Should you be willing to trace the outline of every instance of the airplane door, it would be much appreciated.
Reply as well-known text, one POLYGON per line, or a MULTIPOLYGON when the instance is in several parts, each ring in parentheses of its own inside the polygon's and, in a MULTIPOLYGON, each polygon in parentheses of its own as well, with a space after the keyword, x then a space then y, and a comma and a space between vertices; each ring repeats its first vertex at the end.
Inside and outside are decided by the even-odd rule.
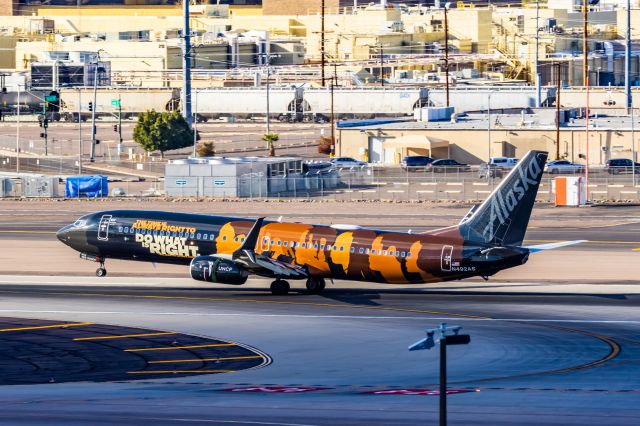
POLYGON ((441 256, 441 270, 444 271, 451 271, 452 261, 453 246, 446 245, 448 246, 443 246, 441 256))
POLYGON ((98 240, 104 241, 108 241, 109 235, 108 236, 109 231, 109 227, 112 217, 112 215, 103 215, 100 220, 98 228, 98 240))

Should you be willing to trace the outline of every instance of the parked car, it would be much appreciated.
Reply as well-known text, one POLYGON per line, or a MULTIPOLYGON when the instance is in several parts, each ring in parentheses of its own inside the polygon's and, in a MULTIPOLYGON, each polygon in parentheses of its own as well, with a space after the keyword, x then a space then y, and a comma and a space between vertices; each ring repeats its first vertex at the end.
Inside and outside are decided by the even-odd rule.
POLYGON ((517 164, 518 160, 517 158, 509 157, 490 157, 489 163, 485 163, 481 164, 479 171, 479 178, 496 177, 501 177, 514 167, 517 164))
POLYGON ((611 159, 606 162, 605 169, 608 173, 613 175, 625 173, 640 173, 640 163, 635 163, 630 159, 611 159))
POLYGON ((573 163, 567 160, 555 160, 547 163, 545 167, 545 172, 552 174, 558 174, 562 173, 567 174, 577 174, 584 173, 585 169, 584 165, 573 163))
POLYGON ((470 170, 470 166, 467 164, 460 163, 453 159, 439 159, 435 160, 426 166, 428 171, 437 172, 447 172, 452 173, 468 171, 470 170))
POLYGON ((355 159, 350 157, 336 157, 330 160, 333 165, 337 168, 341 168, 360 167, 365 166, 367 163, 355 159))
POLYGON ((434 161, 434 159, 430 157, 426 156, 417 155, 415 156, 408 156, 404 157, 400 164, 402 168, 408 171, 421 171, 426 169, 426 166, 434 161))

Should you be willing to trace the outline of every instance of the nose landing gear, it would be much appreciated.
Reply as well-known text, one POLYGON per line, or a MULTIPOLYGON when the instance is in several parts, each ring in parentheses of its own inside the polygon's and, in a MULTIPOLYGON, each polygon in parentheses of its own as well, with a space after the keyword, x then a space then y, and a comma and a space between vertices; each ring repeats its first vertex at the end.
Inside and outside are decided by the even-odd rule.
POLYGON ((102 261, 101 263, 100 261, 100 266, 96 271, 96 276, 99 277, 103 277, 107 275, 107 271, 105 267, 104 266, 104 261, 102 261))

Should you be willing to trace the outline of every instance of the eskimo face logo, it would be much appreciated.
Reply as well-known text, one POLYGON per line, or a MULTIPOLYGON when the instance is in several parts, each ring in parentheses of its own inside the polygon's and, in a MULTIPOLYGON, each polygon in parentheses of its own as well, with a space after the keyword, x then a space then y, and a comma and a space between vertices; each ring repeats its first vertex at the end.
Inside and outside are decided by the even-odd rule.
POLYGON ((521 163, 520 167, 516 167, 517 173, 511 175, 509 180, 505 184, 505 188, 510 188, 506 192, 498 190, 490 202, 490 215, 489 220, 483 232, 485 241, 491 241, 495 236, 497 229, 504 224, 520 202, 531 188, 537 186, 539 182, 539 178, 543 171, 539 160, 536 155, 528 164, 521 163))

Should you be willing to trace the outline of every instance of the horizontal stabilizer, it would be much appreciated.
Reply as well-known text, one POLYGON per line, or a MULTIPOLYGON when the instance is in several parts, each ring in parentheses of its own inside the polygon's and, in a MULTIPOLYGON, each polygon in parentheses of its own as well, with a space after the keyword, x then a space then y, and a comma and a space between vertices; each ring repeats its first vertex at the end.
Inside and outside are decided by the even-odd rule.
POLYGON ((559 248, 569 246, 586 242, 588 240, 576 240, 572 241, 567 241, 548 243, 536 245, 525 247, 532 253, 559 248))

